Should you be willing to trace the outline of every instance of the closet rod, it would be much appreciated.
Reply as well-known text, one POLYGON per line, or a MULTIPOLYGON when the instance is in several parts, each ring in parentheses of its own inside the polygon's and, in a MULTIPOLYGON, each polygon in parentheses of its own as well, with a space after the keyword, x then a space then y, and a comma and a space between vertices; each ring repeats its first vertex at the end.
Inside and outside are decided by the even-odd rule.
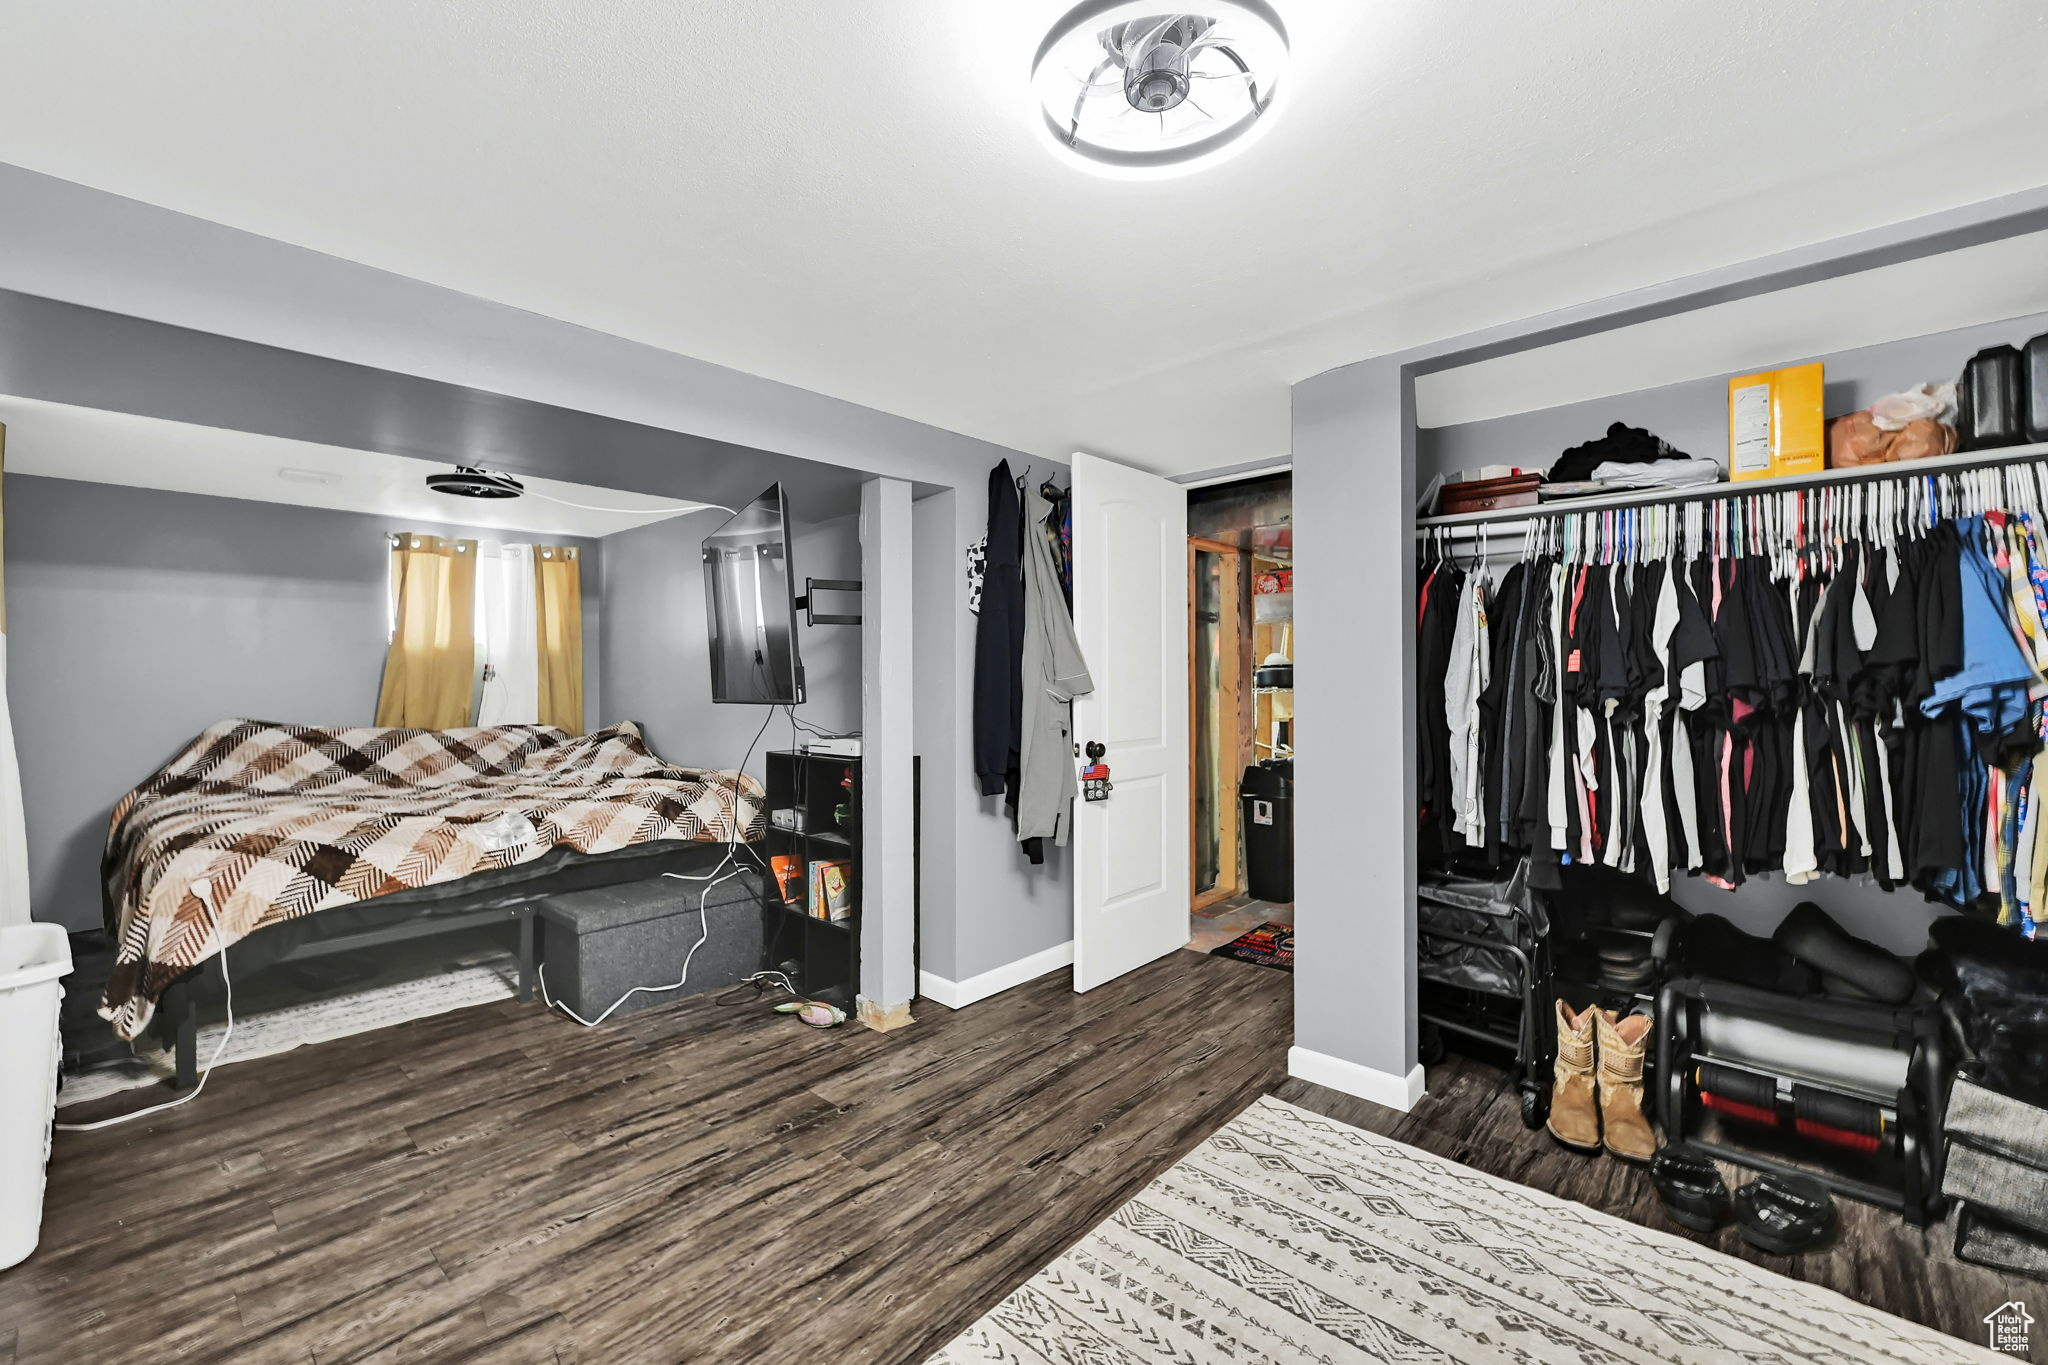
POLYGON ((1416 518, 1415 533, 1418 538, 1432 531, 1456 538, 1492 528, 1581 513, 1703 501, 1732 500, 1838 484, 1908 479, 1972 470, 2032 463, 2048 458, 2048 442, 1908 461, 1823 471, 1819 473, 1735 483, 1726 482, 1675 489, 1646 489, 1569 499, 1497 511, 1454 514, 1416 518))

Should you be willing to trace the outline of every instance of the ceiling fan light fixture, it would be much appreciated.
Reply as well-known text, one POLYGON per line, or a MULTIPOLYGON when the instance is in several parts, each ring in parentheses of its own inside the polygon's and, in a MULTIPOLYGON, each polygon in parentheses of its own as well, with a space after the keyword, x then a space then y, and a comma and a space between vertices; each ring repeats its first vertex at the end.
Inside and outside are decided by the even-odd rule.
POLYGON ((1039 120, 1053 144, 1090 169, 1109 175, 1146 178, 1178 174, 1238 151, 1269 124, 1289 58, 1289 38, 1277 14, 1265 0, 1200 0, 1199 12, 1164 11, 1155 0, 1086 0, 1052 27, 1032 62, 1032 84, 1039 120))
POLYGON ((509 474, 468 466, 456 466, 453 472, 426 475, 425 484, 430 490, 444 495, 493 500, 520 497, 525 491, 524 486, 509 474))

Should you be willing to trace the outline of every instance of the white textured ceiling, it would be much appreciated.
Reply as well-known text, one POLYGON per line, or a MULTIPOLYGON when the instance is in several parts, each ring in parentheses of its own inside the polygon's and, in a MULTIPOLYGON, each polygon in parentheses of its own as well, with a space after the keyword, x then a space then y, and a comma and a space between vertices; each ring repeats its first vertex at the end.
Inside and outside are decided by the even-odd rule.
POLYGON ((597 538, 701 509, 704 504, 522 475, 528 495, 506 501, 459 498, 429 491, 423 478, 451 466, 426 460, 17 397, 0 395, 0 425, 6 426, 6 472, 382 515, 392 518, 394 526, 424 523, 597 538))
POLYGON ((1248 154, 1205 172, 1154 184, 1107 181, 1059 161, 1034 129, 1025 71, 1037 41, 1068 0, 631 0, 588 6, 545 0, 358 0, 345 4, 0 1, 9 68, 0 88, 2 160, 1041 454, 1090 449, 1176 472, 1275 456, 1287 450, 1287 384, 1337 363, 2048 182, 2048 8, 2027 0, 1673 4, 1505 0, 1278 0, 1299 57, 1276 127, 1248 154))

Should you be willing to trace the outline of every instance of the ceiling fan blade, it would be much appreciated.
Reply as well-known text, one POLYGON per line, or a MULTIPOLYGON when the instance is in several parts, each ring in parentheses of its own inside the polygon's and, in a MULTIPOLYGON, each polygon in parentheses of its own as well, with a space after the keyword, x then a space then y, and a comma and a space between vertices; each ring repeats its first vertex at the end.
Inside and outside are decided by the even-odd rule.
POLYGON ((1096 83, 1113 64, 1113 58, 1106 58, 1095 67, 1088 80, 1080 89, 1077 95, 1068 135, 1070 143, 1078 138, 1080 121, 1085 103, 1091 93, 1096 93, 1096 83))

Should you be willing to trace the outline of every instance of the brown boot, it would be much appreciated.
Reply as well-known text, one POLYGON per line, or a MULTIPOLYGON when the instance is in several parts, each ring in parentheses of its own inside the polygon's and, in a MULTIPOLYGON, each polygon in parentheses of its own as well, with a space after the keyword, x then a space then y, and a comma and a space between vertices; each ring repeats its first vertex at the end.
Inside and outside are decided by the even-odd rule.
POLYGON ((1595 1008, 1575 1014, 1566 1001, 1560 998, 1555 1001, 1557 1045, 1553 1091, 1546 1128, 1559 1143, 1583 1151, 1597 1151, 1601 1145, 1595 1082, 1595 1008))
POLYGON ((1605 1150, 1628 1161, 1647 1162, 1655 1155, 1657 1145, 1651 1126, 1643 1112, 1645 1042, 1654 1024, 1650 1016, 1638 1013, 1619 1018, 1615 1012, 1595 1010, 1598 1047, 1598 1094, 1605 1150))

